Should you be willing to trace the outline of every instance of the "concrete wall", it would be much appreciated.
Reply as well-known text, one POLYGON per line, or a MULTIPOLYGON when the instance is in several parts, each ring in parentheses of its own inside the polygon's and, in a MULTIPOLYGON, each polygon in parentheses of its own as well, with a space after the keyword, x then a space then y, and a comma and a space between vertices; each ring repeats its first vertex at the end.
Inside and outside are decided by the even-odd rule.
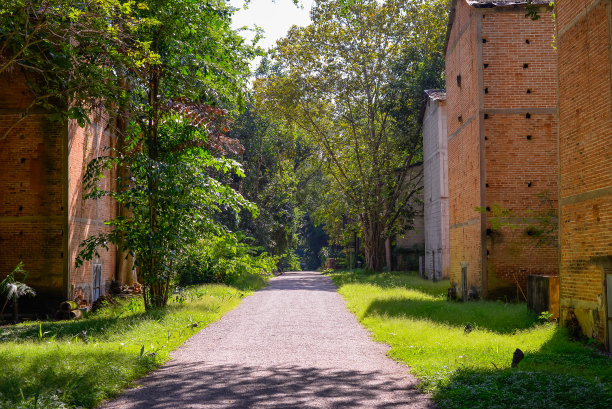
POLYGON ((427 99, 423 121, 424 180, 424 213, 425 235, 425 274, 429 277, 448 278, 450 257, 449 246, 448 191, 447 123, 445 97, 439 92, 434 91, 429 94, 426 90, 427 99))
POLYGON ((606 278, 612 274, 612 25, 612 0, 558 0, 557 5, 559 76, 559 122, 560 188, 560 297, 562 322, 575 315, 585 335, 596 339, 611 346, 612 326, 609 320, 612 315, 612 304, 610 287, 606 289, 606 278))
POLYGON ((527 224, 522 222, 524 218, 557 205, 556 78, 556 55, 553 46, 554 25, 550 10, 545 9, 537 22, 525 16, 525 9, 521 7, 472 8, 463 0, 457 0, 455 4, 454 18, 449 35, 446 58, 447 89, 450 244, 450 279, 457 285, 462 284, 462 268, 467 269, 468 286, 491 298, 518 295, 520 286, 524 292, 527 274, 557 274, 556 249, 555 244, 539 245, 527 235, 527 224), (476 208, 493 209, 496 204, 513 215, 506 221, 517 228, 492 229, 490 212, 480 213, 476 208))
MULTIPOLYGON (((396 237, 396 243, 397 247, 406 248, 411 248, 415 245, 424 246, 425 236, 423 202, 423 192, 422 189, 420 193, 413 203, 418 209, 418 210, 413 221, 413 229, 407 231, 402 235, 396 237)), ((411 167, 412 176, 410 176, 409 180, 418 180, 419 175, 423 174, 423 164, 418 164, 411 167)), ((421 180, 421 189, 422 187, 422 178, 421 180)))

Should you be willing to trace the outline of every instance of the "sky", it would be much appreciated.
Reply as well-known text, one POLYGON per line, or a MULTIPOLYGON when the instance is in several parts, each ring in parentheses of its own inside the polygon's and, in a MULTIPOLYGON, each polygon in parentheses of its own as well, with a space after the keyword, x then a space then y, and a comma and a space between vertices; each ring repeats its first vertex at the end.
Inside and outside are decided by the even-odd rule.
MULTIPOLYGON (((289 29, 292 25, 307 26, 310 22, 309 12, 314 0, 299 0, 300 5, 296 6, 292 0, 250 0, 248 8, 237 11, 233 18, 233 27, 238 28, 244 26, 252 27, 256 25, 260 27, 264 30, 264 37, 258 44, 265 49, 273 47, 278 39, 284 37, 289 29)), ((230 0, 230 4, 235 7, 243 8, 244 4, 244 0, 230 0)), ((249 33, 243 33, 243 36, 251 41, 252 37, 249 33)))

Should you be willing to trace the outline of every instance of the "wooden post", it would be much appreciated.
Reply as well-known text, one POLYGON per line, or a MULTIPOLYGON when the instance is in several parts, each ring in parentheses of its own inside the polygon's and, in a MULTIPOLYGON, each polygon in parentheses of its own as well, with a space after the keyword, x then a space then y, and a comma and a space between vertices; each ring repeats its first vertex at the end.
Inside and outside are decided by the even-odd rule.
POLYGON ((391 266, 392 261, 391 256, 391 241, 388 237, 385 241, 385 249, 386 257, 387 271, 391 272, 392 268, 392 264, 391 266))

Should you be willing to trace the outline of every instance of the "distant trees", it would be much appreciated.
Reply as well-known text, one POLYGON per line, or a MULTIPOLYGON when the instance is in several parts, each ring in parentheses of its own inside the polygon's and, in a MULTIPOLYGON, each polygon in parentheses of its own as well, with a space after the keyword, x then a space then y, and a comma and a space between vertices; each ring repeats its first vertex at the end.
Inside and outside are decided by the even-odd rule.
POLYGON ((329 199, 324 212, 332 222, 342 220, 345 231, 347 222, 361 233, 365 247, 367 269, 382 270, 385 257, 384 241, 412 223, 421 174, 414 165, 423 159, 418 118, 423 88, 439 86, 443 79, 443 48, 446 23, 446 2, 442 0, 430 1, 369 0, 351 1, 331 0, 317 3, 312 10, 312 24, 304 28, 294 27, 278 45, 275 56, 284 69, 279 73, 255 81, 255 92, 258 108, 283 117, 289 123, 299 128, 318 149, 324 172, 330 185, 327 192, 329 199))

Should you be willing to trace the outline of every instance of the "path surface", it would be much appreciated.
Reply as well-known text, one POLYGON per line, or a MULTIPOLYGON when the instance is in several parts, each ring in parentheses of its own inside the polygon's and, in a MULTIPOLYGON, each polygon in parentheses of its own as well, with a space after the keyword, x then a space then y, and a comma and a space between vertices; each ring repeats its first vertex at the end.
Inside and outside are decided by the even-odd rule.
POLYGON ((433 407, 428 397, 414 390, 415 379, 408 374, 408 369, 386 357, 386 347, 371 340, 368 333, 346 309, 344 301, 329 278, 314 272, 295 272, 274 278, 267 287, 244 299, 241 305, 194 336, 175 352, 173 360, 139 382, 141 386, 130 390, 116 400, 105 404, 104 409, 137 408, 141 409, 208 408, 256 408, 277 409, 300 408, 422 408, 433 407))

